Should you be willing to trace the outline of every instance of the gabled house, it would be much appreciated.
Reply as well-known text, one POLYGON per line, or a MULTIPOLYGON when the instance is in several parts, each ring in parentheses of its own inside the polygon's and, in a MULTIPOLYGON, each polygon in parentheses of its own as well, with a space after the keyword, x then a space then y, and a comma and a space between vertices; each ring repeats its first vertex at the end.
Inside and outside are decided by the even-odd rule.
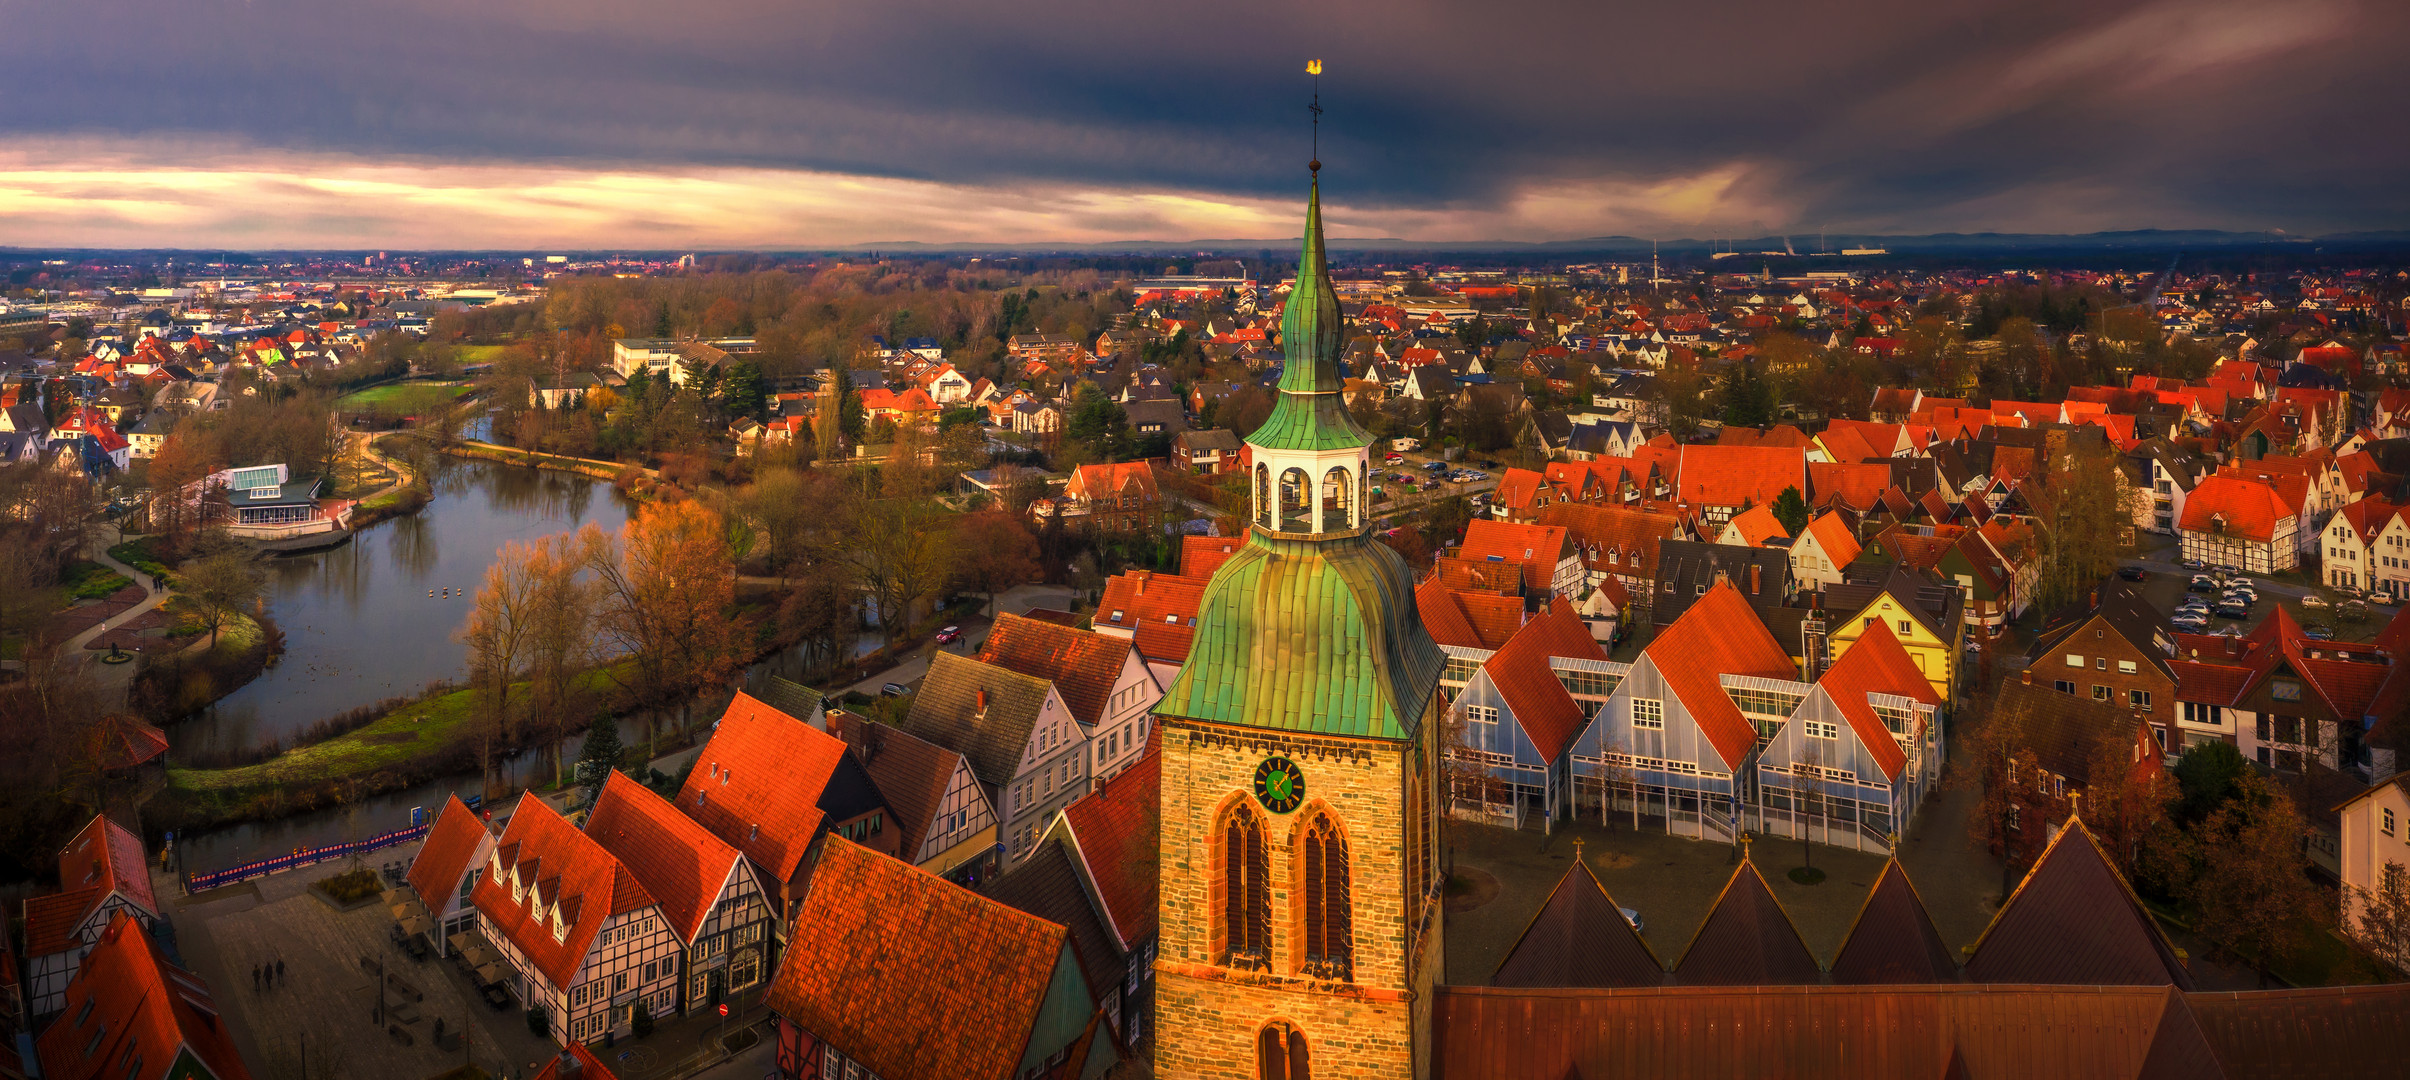
POLYGON ((810 891, 799 906, 798 933, 769 993, 768 1004, 779 1019, 777 1065, 784 1077, 945 1077, 954 1080, 1023 1080, 1032 1076, 1084 1080, 1102 1073, 1115 1057, 1109 1038, 1097 1038, 1099 1011, 1066 929, 841 840, 832 840, 819 851, 810 891), (865 1007, 864 992, 876 987, 878 1007, 865 1007))
POLYGON ((1520 826, 1527 814, 1538 813, 1546 829, 1574 800, 1567 751, 1629 669, 1609 660, 1581 619, 1562 601, 1553 601, 1485 659, 1454 697, 1452 707, 1463 715, 1462 744, 1451 749, 1449 811, 1456 815, 1520 826))
POLYGON ((449 795, 444 806, 440 808, 407 872, 407 881, 433 920, 433 947, 438 955, 449 955, 451 936, 474 930, 478 913, 470 898, 475 885, 485 870, 496 839, 489 825, 455 795, 449 795))
POLYGON ((930 667, 900 727, 911 734, 966 756, 1002 820, 1006 858, 1015 862, 1027 855, 1056 811, 1089 789, 1092 734, 1077 719, 1051 682, 943 651, 933 654, 930 667))
POLYGON ((1521 525, 1489 519, 1475 518, 1467 525, 1459 555, 1461 559, 1506 564, 1519 568, 1522 588, 1528 595, 1573 598, 1583 593, 1587 575, 1580 552, 1573 546, 1568 530, 1559 526, 1521 525))
MULTIPOLYGON (((1674 623, 1656 635, 1570 750, 1576 786, 1592 785, 1603 794, 1603 811, 1661 820, 1667 833, 1703 839, 1733 841, 1743 825, 1742 787, 1734 780, 1754 769, 1759 729, 1726 686, 1773 687, 1788 695, 1803 695, 1794 661, 1773 638, 1732 583, 1714 582, 1674 623)), ((1752 709, 1766 710, 1780 703, 1751 697, 1752 709)), ((1778 722, 1788 711, 1760 713, 1767 722, 1778 722)))
POLYGON ((531 792, 520 799, 471 894, 483 937, 494 945, 511 971, 505 983, 525 1008, 543 1015, 546 1034, 563 1045, 631 1031, 636 1008, 664 1016, 676 1010, 681 948, 661 907, 619 861, 531 792))
POLYGON ((2174 731, 2177 641, 2156 609, 2144 600, 2139 591, 2113 580, 2093 592, 2087 600, 2053 613, 2037 636, 2030 653, 2057 691, 2132 710, 2149 720, 2161 747, 2171 756, 2180 754, 2184 744, 2174 731))
POLYGON ((842 713, 831 718, 832 733, 843 739, 874 781, 890 815, 888 826, 897 833, 896 855, 903 860, 966 887, 975 886, 995 870, 994 851, 999 833, 995 810, 964 755, 928 742, 892 726, 842 713))
POLYGON ((887 824, 889 808, 862 762, 846 755, 844 742, 807 722, 821 715, 817 696, 799 700, 780 680, 772 680, 763 693, 792 709, 787 711, 740 691, 715 726, 673 802, 679 810, 720 841, 741 852, 751 864, 751 876, 777 919, 776 933, 788 931, 793 900, 803 891, 807 850, 825 834, 835 833, 880 850, 897 850, 902 833, 887 824))
POLYGON ((1148 742, 1153 704, 1162 697, 1163 688, 1128 638, 1097 633, 1010 613, 999 614, 981 648, 980 661, 1050 682, 1093 743, 1090 773, 1098 782, 1109 778, 1136 759, 1148 742))
MULTIPOLYGON (((1112 464, 1080 465, 1065 486, 1060 509, 1048 511, 1085 517, 1091 528, 1103 530, 1129 530, 1150 529, 1161 525, 1165 514, 1163 498, 1149 463, 1143 461, 1112 464)), ((1033 504, 1033 508, 1050 505, 1043 502, 1033 504)))
POLYGON ((29 1015, 38 1021, 66 1009, 69 987, 85 959, 117 916, 129 917, 144 934, 156 923, 160 913, 139 837, 103 815, 97 815, 59 851, 58 864, 62 891, 28 898, 23 904, 24 948, 22 959, 29 1015))
POLYGON ((1787 550, 1793 579, 1804 588, 1816 589, 1845 580, 1845 569, 1858 558, 1862 548, 1841 511, 1828 509, 1814 516, 1787 550))
POLYGON ((716 1006, 728 997, 759 985, 768 978, 776 909, 766 900, 748 858, 645 786, 613 770, 585 820, 583 831, 624 868, 654 901, 672 936, 684 950, 683 965, 673 961, 667 966, 686 975, 663 1012, 693 1012, 716 1006))
POLYGON ((33 1072, 50 1080, 251 1080, 226 1019, 207 985, 195 974, 171 963, 141 922, 123 911, 115 913, 96 936, 77 976, 62 991, 61 1018, 43 1031, 34 1046, 40 1067, 33 1072))
POLYGON ((2300 552, 2301 521, 2298 508, 2288 506, 2267 482, 2219 473, 2202 480, 2190 494, 2177 525, 2184 558, 2231 566, 2256 574, 2280 572, 2296 566, 2300 552))
POLYGON ((2399 596, 2410 593, 2410 510, 2378 496, 2350 503, 2331 518, 2319 540, 2323 578, 2328 586, 2349 591, 2376 590, 2399 596))
POLYGON ((1826 640, 1833 660, 1839 660, 1864 631, 1879 623, 1888 627, 1945 704, 1953 701, 1960 670, 1964 621, 1961 589, 1931 572, 1899 564, 1869 566, 1863 562, 1853 565, 1847 580, 1826 588, 1822 603, 1831 618, 1826 640))
POLYGON ((1157 949, 1160 883, 1159 855, 1162 754, 1151 750, 1129 768, 1065 808, 1055 828, 1088 889, 1107 930, 1130 961, 1121 994, 1119 1023, 1124 1045, 1137 1046, 1144 1036, 1152 999, 1152 971, 1157 949))
MULTIPOLYGON (((1817 680, 1762 744, 1756 773, 1757 831, 1864 851, 1889 852, 1895 837, 1905 834, 1924 796, 1938 781, 1945 751, 1935 713, 1942 702, 1886 626, 1873 626, 1817 680)), ((1788 688, 1734 687, 1735 699, 1762 702, 1759 712, 1770 716, 1792 697, 1788 688)))
POLYGON ((1215 475, 1236 471, 1241 467, 1241 442, 1233 431, 1226 429, 1182 430, 1173 437, 1173 460, 1200 475, 1215 475))

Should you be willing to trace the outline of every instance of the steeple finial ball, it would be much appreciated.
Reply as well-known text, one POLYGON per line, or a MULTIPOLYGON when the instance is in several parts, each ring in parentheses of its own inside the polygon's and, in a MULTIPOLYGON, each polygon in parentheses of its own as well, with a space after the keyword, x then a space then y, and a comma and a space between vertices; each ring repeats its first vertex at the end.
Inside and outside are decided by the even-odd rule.
POLYGON ((1309 169, 1311 173, 1318 174, 1319 169, 1321 164, 1318 159, 1309 161, 1309 169))

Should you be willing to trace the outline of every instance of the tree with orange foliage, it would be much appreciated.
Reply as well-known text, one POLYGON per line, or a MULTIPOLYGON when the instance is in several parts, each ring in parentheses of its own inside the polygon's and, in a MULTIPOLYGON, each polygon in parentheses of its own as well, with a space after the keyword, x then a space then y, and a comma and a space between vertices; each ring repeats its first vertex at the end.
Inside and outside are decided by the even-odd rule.
MULTIPOLYGON (((693 499, 647 506, 614 537, 589 523, 579 535, 587 566, 594 572, 602 594, 598 624, 604 635, 625 650, 636 671, 630 687, 642 704, 657 709, 679 701, 683 731, 691 714, 691 695, 701 688, 724 683, 736 674, 744 657, 747 628, 732 617, 735 567, 724 524, 717 513, 693 499)), ((648 741, 658 746, 658 721, 648 720, 648 741)))

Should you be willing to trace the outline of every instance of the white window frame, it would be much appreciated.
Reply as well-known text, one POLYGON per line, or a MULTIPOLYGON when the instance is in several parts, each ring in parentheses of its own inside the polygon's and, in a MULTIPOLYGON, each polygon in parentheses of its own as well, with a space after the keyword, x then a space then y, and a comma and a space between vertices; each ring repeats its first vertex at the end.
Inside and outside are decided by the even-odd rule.
POLYGON ((1664 702, 1660 699, 1635 697, 1630 699, 1629 712, 1632 726, 1637 729, 1656 730, 1664 730, 1664 702))

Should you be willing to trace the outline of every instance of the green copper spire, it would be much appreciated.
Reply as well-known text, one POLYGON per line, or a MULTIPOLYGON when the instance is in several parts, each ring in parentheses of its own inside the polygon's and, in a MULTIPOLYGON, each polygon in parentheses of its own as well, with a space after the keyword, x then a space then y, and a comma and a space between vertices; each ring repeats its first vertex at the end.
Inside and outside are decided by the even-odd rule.
POLYGON ((1247 440, 1260 448, 1318 451, 1370 445, 1371 437, 1348 414, 1343 399, 1339 360, 1342 343, 1342 323, 1336 295, 1328 274, 1317 176, 1310 189, 1305 233, 1295 286, 1285 305, 1281 330, 1284 364, 1278 403, 1266 423, 1247 440))

